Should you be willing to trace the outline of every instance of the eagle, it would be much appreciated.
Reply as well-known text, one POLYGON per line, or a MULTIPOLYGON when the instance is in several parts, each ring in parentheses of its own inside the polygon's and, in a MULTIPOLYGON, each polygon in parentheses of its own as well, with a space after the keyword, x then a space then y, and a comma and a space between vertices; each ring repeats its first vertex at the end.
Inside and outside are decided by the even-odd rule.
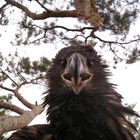
POLYGON ((108 69, 108 67, 103 61, 101 56, 97 54, 97 53, 92 46, 85 45, 85 46, 78 45, 76 46, 72 46, 61 49, 53 60, 51 65, 46 75, 48 89, 43 102, 44 107, 47 107, 46 117, 48 124, 35 125, 31 126, 27 126, 13 133, 8 140, 136 140, 134 134, 137 131, 135 126, 128 120, 128 116, 138 116, 136 112, 130 108, 123 105, 122 101, 122 97, 115 89, 115 85, 109 82, 109 77, 111 74, 108 69))

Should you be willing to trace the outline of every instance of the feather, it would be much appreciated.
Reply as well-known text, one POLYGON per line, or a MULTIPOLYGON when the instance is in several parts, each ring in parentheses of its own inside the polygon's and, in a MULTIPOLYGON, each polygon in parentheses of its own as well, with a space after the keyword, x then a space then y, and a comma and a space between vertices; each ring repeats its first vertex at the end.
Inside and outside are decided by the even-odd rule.
POLYGON ((112 74, 107 70, 108 66, 103 63, 101 56, 98 56, 95 50, 90 46, 73 46, 71 47, 63 48, 56 56, 53 60, 50 68, 47 73, 48 89, 47 94, 44 99, 44 107, 48 106, 46 117, 47 116, 48 125, 43 125, 39 130, 36 125, 32 132, 32 126, 26 127, 27 128, 16 132, 11 137, 17 136, 22 138, 18 140, 24 140, 23 136, 27 137, 34 140, 38 139, 41 140, 80 140, 130 140, 135 140, 134 134, 130 131, 136 132, 136 128, 132 123, 127 120, 127 115, 134 116, 138 116, 136 112, 131 109, 122 105, 122 96, 115 91, 114 84, 108 82, 108 77, 112 74), (19 133, 23 135, 19 136, 19 133))

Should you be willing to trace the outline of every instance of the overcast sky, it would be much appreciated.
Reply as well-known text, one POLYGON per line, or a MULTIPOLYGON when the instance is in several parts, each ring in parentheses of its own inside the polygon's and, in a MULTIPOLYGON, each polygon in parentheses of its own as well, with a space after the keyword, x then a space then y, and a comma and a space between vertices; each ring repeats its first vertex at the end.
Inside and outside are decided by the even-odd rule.
MULTIPOLYGON (((140 62, 137 62, 133 64, 126 64, 122 63, 118 64, 117 69, 113 69, 111 63, 109 63, 110 67, 110 70, 113 74, 112 78, 111 76, 110 78, 112 82, 118 85, 116 90, 124 97, 124 102, 127 103, 132 104, 136 104, 136 108, 134 108, 138 111, 140 111, 140 67, 140 62)), ((28 56, 32 59, 37 59, 42 56, 45 56, 49 58, 50 59, 54 57, 55 57, 56 54, 63 46, 60 41, 60 43, 59 47, 55 48, 53 44, 42 45, 38 47, 39 46, 32 46, 34 45, 28 46, 21 46, 17 47, 17 49, 19 53, 20 56, 28 56)), ((16 48, 10 44, 10 41, 13 39, 15 31, 14 25, 10 25, 9 27, 8 25, 8 31, 4 31, 6 30, 1 26, 0 27, 0 32, 2 35, 0 38, 0 51, 1 53, 2 51, 3 55, 8 55, 6 54, 15 52, 16 48)), ((27 93, 31 93, 31 91, 31 87, 29 91, 25 91, 22 93, 26 94, 24 96, 33 102, 32 95, 29 96, 28 98, 29 94, 27 93)), ((41 96, 37 93, 42 90, 38 89, 34 90, 34 98, 38 98, 39 95, 39 100, 41 100, 41 96)), ((132 32, 140 32, 139 29, 134 26, 133 25, 132 32)), ((40 120, 39 116, 38 118, 36 118, 35 122, 39 122, 37 121, 40 120)), ((41 123, 44 123, 45 119, 44 121, 43 119, 41 123)), ((138 26, 140 23, 139 21, 137 24, 138 26)), ((32 88, 32 89, 36 89, 34 88, 32 88)))

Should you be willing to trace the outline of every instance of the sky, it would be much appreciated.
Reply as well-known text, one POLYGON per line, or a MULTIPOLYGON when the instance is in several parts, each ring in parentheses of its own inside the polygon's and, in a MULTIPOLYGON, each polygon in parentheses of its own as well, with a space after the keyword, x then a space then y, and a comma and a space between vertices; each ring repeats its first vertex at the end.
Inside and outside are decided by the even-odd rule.
MULTIPOLYGON (((124 98, 123 102, 130 104, 136 104, 135 110, 140 112, 140 65, 140 61, 133 64, 124 64, 123 62, 118 64, 116 69, 113 69, 112 65, 109 60, 108 64, 110 65, 110 71, 112 72, 112 76, 110 77, 110 81, 117 85, 116 89, 124 98)), ((56 53, 64 46, 60 43, 59 47, 54 47, 54 45, 52 44, 37 46, 29 45, 31 46, 23 46, 15 47, 10 44, 10 42, 14 37, 14 36, 16 25, 10 25, 7 27, 9 31, 5 31, 5 30, 1 25, 0 28, 0 32, 2 35, 0 38, 0 52, 2 52, 2 54, 6 56, 10 53, 14 53, 16 49, 17 49, 20 56, 30 57, 32 60, 39 59, 39 57, 44 56, 48 57, 50 60, 55 57, 56 53)), ((40 100, 40 104, 42 102, 42 98, 41 94, 44 90, 43 87, 31 87, 27 86, 26 88, 22 89, 22 94, 26 99, 27 97, 29 101, 34 102, 36 101, 36 99, 40 100), (33 99, 31 94, 29 94, 33 92, 34 94, 34 99, 33 99)), ((31 124, 40 123, 44 123, 46 122, 45 117, 43 117, 39 115, 35 120, 33 120, 31 124)), ((138 21, 136 25, 134 25, 131 29, 132 35, 134 31, 138 33, 140 32, 139 25, 140 25, 140 21, 138 21)), ((20 105, 18 106, 23 106, 14 98, 13 101, 15 103, 20 105)), ((110 38, 106 38, 106 34, 102 36, 105 37, 107 41, 110 38)), ((42 114, 45 115, 45 113, 42 114)))

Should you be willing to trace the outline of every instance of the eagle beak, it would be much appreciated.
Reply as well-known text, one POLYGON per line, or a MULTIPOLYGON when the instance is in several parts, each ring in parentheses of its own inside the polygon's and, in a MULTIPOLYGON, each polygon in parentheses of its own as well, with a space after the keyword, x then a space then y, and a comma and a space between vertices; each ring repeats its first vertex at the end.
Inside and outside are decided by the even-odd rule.
POLYGON ((86 63, 86 58, 82 56, 82 55, 78 53, 75 53, 71 55, 67 60, 67 64, 64 71, 61 76, 63 80, 66 84, 67 85, 71 88, 72 88, 73 92, 77 95, 79 94, 84 87, 86 87, 87 83, 92 79, 93 75, 94 74, 90 73, 88 67, 86 63))

